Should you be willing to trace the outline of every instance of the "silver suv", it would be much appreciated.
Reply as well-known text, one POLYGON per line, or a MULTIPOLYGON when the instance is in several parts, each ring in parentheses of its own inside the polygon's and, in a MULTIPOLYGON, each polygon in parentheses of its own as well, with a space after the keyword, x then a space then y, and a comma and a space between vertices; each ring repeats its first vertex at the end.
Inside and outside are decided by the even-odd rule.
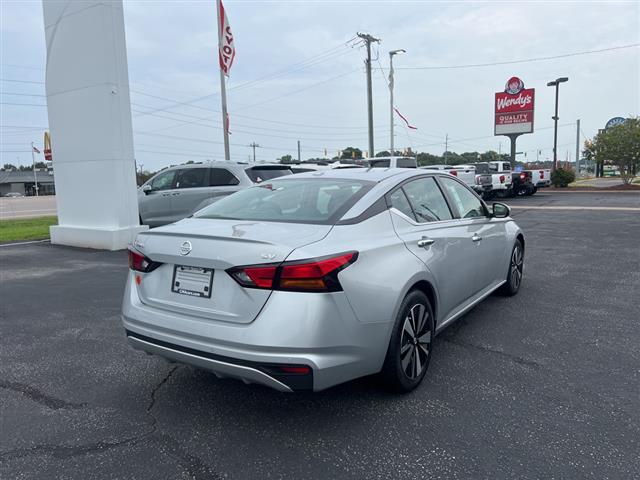
POLYGON ((210 162, 183 165, 166 169, 158 173, 138 189, 138 200, 140 216, 140 223, 154 227, 174 222, 186 217, 225 196, 261 182, 285 175, 291 175, 292 171, 288 166, 277 164, 251 164, 227 161, 214 161, 210 162))

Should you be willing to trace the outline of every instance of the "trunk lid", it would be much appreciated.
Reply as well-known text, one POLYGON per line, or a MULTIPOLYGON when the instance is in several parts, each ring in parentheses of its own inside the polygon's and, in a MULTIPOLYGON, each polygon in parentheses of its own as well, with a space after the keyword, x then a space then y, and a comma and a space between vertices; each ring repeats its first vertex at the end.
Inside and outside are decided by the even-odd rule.
POLYGON ((323 225, 208 219, 185 219, 185 220, 139 234, 134 244, 135 248, 153 261, 163 263, 159 267, 148 273, 141 274, 142 279, 137 289, 140 298, 143 303, 152 307, 212 320, 236 323, 249 323, 253 321, 270 296, 271 291, 241 287, 225 270, 235 266, 282 262, 295 249, 320 240, 331 231, 331 225, 323 225), (176 266, 194 267, 213 270, 209 298, 186 295, 174 291, 176 266), (186 254, 181 252, 183 246, 188 241, 191 250, 186 254))

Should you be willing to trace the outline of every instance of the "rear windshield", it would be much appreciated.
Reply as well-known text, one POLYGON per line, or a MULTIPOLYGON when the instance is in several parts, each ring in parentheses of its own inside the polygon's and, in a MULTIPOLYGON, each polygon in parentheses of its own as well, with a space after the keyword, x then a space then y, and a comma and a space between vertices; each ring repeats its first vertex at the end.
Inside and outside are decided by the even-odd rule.
POLYGON ((397 167, 400 168, 417 168, 417 163, 416 159, 412 158, 401 158, 397 159, 397 167))
POLYGON ((370 167, 375 168, 389 168, 390 166, 390 159, 380 160, 371 159, 369 162, 370 167))
POLYGON ((476 174, 491 174, 489 164, 476 164, 475 167, 476 174))
POLYGON ((287 175, 291 175, 292 173, 291 169, 287 167, 271 166, 265 166, 261 167, 255 167, 247 168, 245 171, 252 182, 256 183, 260 183, 264 181, 287 175))
POLYGON ((321 224, 334 224, 365 193, 376 183, 372 182, 343 179, 324 179, 310 178, 299 179, 295 178, 270 182, 264 182, 259 185, 242 190, 217 201, 194 215, 195 218, 223 219, 321 224))

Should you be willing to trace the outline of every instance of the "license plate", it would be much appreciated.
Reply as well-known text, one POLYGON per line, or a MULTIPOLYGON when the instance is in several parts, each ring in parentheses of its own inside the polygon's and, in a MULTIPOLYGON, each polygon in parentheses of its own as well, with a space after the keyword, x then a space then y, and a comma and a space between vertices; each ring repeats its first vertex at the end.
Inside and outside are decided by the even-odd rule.
POLYGON ((212 291, 213 269, 187 266, 175 265, 172 284, 172 292, 195 297, 210 298, 212 291))

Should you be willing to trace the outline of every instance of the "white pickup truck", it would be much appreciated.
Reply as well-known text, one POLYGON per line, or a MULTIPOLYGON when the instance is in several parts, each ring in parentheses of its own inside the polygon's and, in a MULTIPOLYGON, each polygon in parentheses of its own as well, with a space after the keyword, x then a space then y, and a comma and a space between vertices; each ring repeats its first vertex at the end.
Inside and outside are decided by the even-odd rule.
POLYGON ((487 195, 492 189, 492 178, 490 174, 477 173, 475 165, 429 165, 418 168, 430 170, 440 170, 445 171, 458 178, 481 195, 487 195))
POLYGON ((504 197, 510 194, 512 183, 511 166, 509 162, 501 161, 495 161, 493 162, 482 162, 471 164, 476 170, 476 174, 486 174, 491 175, 491 190, 488 192, 484 192, 483 196, 488 199, 494 196, 504 197))
POLYGON ((531 172, 532 176, 532 182, 534 186, 534 194, 538 188, 549 187, 551 183, 551 170, 547 169, 536 169, 532 170, 526 170, 531 172))

